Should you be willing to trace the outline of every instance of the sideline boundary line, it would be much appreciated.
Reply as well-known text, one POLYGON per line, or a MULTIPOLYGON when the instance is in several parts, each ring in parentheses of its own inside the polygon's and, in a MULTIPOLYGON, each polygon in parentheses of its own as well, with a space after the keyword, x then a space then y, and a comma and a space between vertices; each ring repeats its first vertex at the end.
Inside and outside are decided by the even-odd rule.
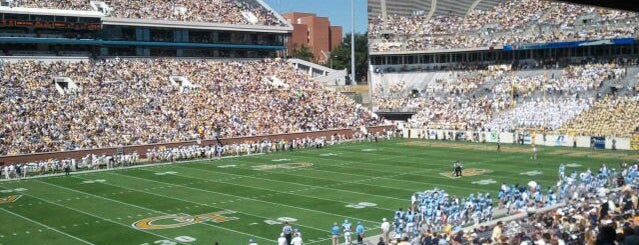
MULTIPOLYGON (((124 224, 113 221, 114 220, 104 218, 91 213, 80 210, 70 207, 66 206, 56 203, 53 201, 30 194, 26 194, 22 192, 21 193, 21 194, 32 197, 32 198, 40 200, 44 202, 70 210, 90 216, 104 221, 122 226, 129 228, 129 226, 124 224)), ((141 231, 148 234, 165 239, 173 241, 173 239, 157 234, 151 232, 140 230, 141 231)), ((2 188, 6 189, 6 187, 2 186, 0 186, 2 188)), ((187 244, 185 243, 177 242, 180 244, 187 244)))
MULTIPOLYGON (((214 159, 209 159, 203 158, 199 159, 189 160, 169 162, 153 163, 148 163, 142 164, 124 167, 101 169, 78 171, 69 172, 69 175, 87 174, 94 173, 123 170, 150 167, 164 166, 168 165, 186 163, 202 161, 213 160, 214 159)), ((0 183, 5 182, 43 178, 64 176, 66 173, 57 173, 55 174, 47 174, 32 176, 18 178, 4 179, 0 179, 0 183)), ((259 155, 265 155, 265 153, 257 153, 253 154, 236 156, 227 156, 221 158, 223 159, 230 158, 234 158, 247 157, 259 155)))

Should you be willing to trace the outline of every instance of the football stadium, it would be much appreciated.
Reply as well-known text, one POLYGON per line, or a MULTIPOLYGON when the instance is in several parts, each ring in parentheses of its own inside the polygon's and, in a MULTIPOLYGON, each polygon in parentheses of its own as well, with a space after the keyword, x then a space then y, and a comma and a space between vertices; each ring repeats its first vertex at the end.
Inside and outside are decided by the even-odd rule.
POLYGON ((639 13, 636 7, 602 1, 505 0, 367 0, 367 9, 366 58, 355 57, 355 31, 341 43, 352 50, 350 70, 333 70, 333 53, 324 56, 330 63, 299 59, 290 47, 301 21, 288 19, 263 0, 47 0, 1 0, 0 9, 0 245, 41 244, 104 244, 325 245, 377 244, 422 245, 544 244, 560 245, 639 244, 639 13), (364 60, 365 74, 356 75, 357 60, 364 60))

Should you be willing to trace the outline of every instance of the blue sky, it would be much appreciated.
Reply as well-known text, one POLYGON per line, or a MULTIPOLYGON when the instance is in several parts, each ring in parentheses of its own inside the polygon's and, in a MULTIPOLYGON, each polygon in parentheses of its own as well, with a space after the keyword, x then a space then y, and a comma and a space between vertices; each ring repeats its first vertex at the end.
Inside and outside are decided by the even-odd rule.
MULTIPOLYGON (((280 13, 293 12, 310 12, 315 13, 321 16, 329 17, 332 25, 342 26, 344 29, 344 34, 350 33, 351 27, 351 0, 262 0, 274 9, 280 13)), ((367 0, 355 0, 355 31, 359 33, 364 33, 367 28, 367 0)))

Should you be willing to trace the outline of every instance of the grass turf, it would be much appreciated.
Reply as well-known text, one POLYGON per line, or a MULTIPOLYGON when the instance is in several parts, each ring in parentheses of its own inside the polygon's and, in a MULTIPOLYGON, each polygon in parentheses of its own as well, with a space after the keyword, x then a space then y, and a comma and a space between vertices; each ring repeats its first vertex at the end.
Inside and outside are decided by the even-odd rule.
MULTIPOLYGON (((391 217, 396 208, 408 206, 411 193, 437 187, 455 195, 490 192, 494 195, 502 182, 524 184, 533 178, 545 188, 556 183, 558 163, 575 164, 567 168, 567 172, 589 168, 596 172, 602 162, 614 168, 624 159, 639 159, 639 153, 628 151, 591 151, 582 149, 539 147, 539 160, 530 160, 530 146, 502 145, 503 151, 498 153, 495 145, 436 141, 398 140, 375 143, 344 144, 320 149, 309 149, 210 161, 195 161, 176 164, 4 182, 0 182, 0 198, 22 195, 14 203, 0 203, 0 244, 213 244, 217 242, 224 245, 246 244, 251 237, 261 244, 273 244, 281 230, 280 221, 291 220, 294 227, 300 229, 307 244, 329 244, 329 226, 346 218, 354 222, 361 221, 370 230, 367 235, 376 235, 381 217, 391 217), (172 214, 191 215, 177 219, 189 225, 164 229, 136 229, 131 225, 139 220, 172 214), (454 160, 461 160, 466 170, 476 169, 478 175, 454 179, 450 177, 451 165, 454 160), (221 212, 202 219, 193 216, 221 212), (221 216, 227 217, 227 221, 221 222, 221 216)), ((176 224, 174 215, 167 219, 155 221, 154 225, 176 224)))

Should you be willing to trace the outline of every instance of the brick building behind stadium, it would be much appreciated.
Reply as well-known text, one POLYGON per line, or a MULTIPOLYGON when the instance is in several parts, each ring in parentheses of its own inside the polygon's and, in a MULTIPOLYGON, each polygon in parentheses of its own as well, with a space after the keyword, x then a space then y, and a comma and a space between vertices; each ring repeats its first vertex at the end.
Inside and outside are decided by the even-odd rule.
POLYGON ((282 14, 285 19, 291 23, 293 27, 293 31, 286 45, 287 45, 289 52, 298 49, 303 45, 309 48, 312 52, 314 56, 315 62, 322 63, 326 63, 328 60, 328 53, 341 45, 342 37, 342 26, 331 26, 328 18, 315 15, 317 14, 307 13, 293 12, 282 14))

